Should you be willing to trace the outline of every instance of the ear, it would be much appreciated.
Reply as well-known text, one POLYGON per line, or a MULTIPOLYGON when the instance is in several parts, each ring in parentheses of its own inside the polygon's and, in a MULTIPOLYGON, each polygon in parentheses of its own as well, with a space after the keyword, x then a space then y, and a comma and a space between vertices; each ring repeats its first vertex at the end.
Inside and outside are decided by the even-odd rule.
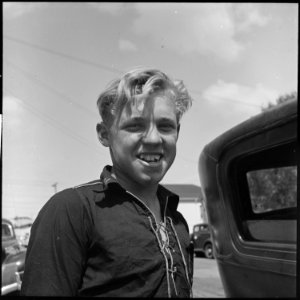
POLYGON ((177 133, 176 142, 178 140, 180 128, 180 124, 178 124, 177 127, 177 133))
POLYGON ((177 129, 177 137, 179 134, 180 128, 180 124, 178 124, 177 129))
POLYGON ((97 124, 96 128, 98 136, 98 138, 102 145, 106 147, 109 147, 110 144, 109 139, 109 131, 106 125, 102 122, 97 124))

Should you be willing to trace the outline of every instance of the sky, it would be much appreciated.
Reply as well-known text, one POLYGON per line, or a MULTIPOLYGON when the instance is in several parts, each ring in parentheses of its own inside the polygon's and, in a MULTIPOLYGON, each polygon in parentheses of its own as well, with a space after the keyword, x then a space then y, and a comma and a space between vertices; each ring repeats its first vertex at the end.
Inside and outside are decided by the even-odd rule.
POLYGON ((97 98, 109 82, 135 67, 142 66, 160 69, 174 79, 182 79, 194 100, 192 106, 182 118, 175 161, 161 184, 193 184, 201 186, 198 174, 198 159, 204 146, 219 135, 258 113, 269 103, 274 103, 279 96, 297 91, 298 41, 298 3, 167 3, 135 2, 129 3, 101 2, 3 2, 3 13, 2 136, 1 154, 2 158, 2 217, 26 216, 35 218, 38 212, 55 192, 99 178, 104 165, 111 164, 108 150, 99 143, 96 133, 96 125, 100 120, 96 105, 97 98))

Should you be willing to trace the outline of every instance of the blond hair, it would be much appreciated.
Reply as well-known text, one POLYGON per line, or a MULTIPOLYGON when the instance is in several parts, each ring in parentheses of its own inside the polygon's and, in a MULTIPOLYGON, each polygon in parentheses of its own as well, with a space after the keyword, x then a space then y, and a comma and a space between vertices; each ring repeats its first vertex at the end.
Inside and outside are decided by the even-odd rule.
POLYGON ((113 81, 107 86, 106 90, 102 92, 98 98, 97 103, 98 109, 103 122, 107 125, 120 110, 129 102, 134 103, 138 96, 147 96, 155 92, 164 93, 175 101, 177 120, 179 122, 182 116, 192 104, 192 100, 185 86, 181 80, 172 80, 164 73, 155 69, 138 68, 124 74, 122 77, 113 81))

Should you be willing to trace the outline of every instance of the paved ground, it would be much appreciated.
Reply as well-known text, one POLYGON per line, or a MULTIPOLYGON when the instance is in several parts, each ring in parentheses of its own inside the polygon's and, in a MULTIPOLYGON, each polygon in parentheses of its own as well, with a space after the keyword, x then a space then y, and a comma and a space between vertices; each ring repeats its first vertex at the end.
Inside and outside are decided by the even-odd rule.
POLYGON ((194 269, 193 290, 193 294, 194 298, 224 298, 225 296, 222 284, 220 278, 216 262, 216 260, 214 259, 199 258, 195 257, 194 260, 194 269))

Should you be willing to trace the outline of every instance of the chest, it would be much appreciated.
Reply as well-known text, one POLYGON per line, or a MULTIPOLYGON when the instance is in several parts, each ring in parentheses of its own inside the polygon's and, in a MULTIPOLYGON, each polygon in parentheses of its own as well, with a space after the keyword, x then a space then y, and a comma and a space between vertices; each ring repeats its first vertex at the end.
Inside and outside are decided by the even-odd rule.
POLYGON ((184 255, 189 244, 189 237, 184 225, 179 222, 175 217, 169 215, 166 219, 166 223, 162 226, 158 226, 153 214, 146 209, 137 206, 132 203, 124 203, 121 205, 116 205, 109 207, 97 207, 94 222, 94 230, 89 250, 92 257, 94 256, 100 263, 118 265, 123 270, 127 270, 133 263, 138 265, 150 263, 154 261, 161 263, 172 254, 171 260, 182 260, 182 256, 184 255))
POLYGON ((173 289, 174 284, 172 280, 182 287, 188 287, 186 276, 186 263, 189 241, 189 236, 184 225, 174 216, 168 215, 166 225, 163 229, 158 226, 152 213, 143 207, 137 206, 130 202, 120 202, 113 205, 103 202, 100 206, 95 207, 93 221, 93 232, 90 233, 91 239, 88 249, 85 272, 83 279, 82 293, 91 286, 97 286, 102 291, 108 289, 113 285, 114 289, 108 293, 112 295, 124 294, 124 289, 134 291, 139 295, 143 294, 146 296, 152 295, 155 290, 160 295, 167 296, 173 289), (159 233, 162 229, 165 235, 159 233), (120 283, 119 291, 117 287, 120 283))

